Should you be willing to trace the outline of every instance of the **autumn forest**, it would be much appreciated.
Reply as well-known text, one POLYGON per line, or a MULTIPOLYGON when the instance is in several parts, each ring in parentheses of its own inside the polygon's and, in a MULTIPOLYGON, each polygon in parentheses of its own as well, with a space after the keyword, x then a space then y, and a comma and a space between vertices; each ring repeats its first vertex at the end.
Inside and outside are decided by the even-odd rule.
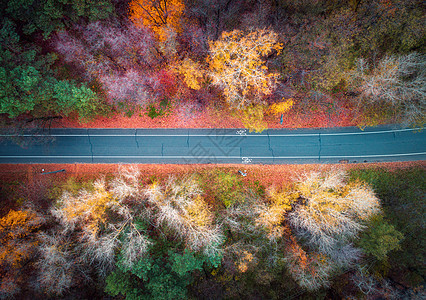
MULTIPOLYGON (((247 167, 251 176, 241 176, 236 166, 177 168, 167 171, 155 170, 143 165, 117 165, 107 171, 73 172, 51 176, 34 176, 35 172, 0 170, 0 299, 349 299, 420 299, 425 297, 425 273, 424 198, 426 186, 424 165, 389 165, 383 166, 284 166, 280 169, 266 167, 258 172, 247 167)), ((47 127, 120 127, 245 128, 252 133, 270 128, 357 126, 361 128, 384 124, 423 127, 425 119, 425 3, 418 0, 8 0, 0 2, 0 125, 2 133, 19 133, 26 129, 43 129, 47 127), (108 120, 117 120, 113 125, 105 125, 108 120)))
POLYGON ((38 127, 43 120, 69 118, 84 124, 101 116, 138 114, 153 119, 172 114, 169 119, 189 119, 207 110, 206 121, 217 118, 218 114, 238 121, 240 125, 259 132, 280 121, 287 127, 365 126, 390 123, 424 124, 424 7, 421 1, 406 0, 294 1, 240 1, 234 0, 194 1, 168 0, 124 1, 115 0, 85 1, 44 0, 40 1, 4 1, 1 5, 0 108, 2 127, 38 127))

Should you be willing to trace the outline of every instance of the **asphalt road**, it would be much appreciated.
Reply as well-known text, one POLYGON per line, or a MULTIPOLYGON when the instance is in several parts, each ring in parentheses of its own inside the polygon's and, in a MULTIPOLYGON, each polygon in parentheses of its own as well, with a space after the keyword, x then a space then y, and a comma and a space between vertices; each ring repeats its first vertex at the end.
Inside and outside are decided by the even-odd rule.
POLYGON ((395 128, 390 126, 379 126, 362 131, 355 127, 323 129, 271 130, 258 134, 236 129, 51 129, 50 135, 33 137, 30 132, 13 139, 27 145, 22 147, 5 136, 1 136, 0 151, 0 163, 167 163, 182 164, 207 163, 280 164, 299 163, 376 162, 426 160, 426 134, 424 130, 395 128))

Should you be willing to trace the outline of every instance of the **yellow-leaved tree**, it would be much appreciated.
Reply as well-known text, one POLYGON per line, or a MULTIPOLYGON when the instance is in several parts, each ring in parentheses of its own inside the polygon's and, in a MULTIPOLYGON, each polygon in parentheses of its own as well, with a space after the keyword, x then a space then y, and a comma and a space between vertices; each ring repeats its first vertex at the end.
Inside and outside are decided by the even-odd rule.
POLYGON ((267 129, 267 124, 264 120, 264 109, 265 111, 264 105, 258 104, 256 105, 250 105, 241 110, 239 110, 236 112, 238 115, 245 128, 249 129, 250 132, 254 131, 258 133, 262 132, 263 130, 267 129))
POLYGON ((279 53, 282 49, 282 44, 278 42, 278 35, 271 30, 257 30, 246 33, 239 30, 235 30, 231 32, 223 32, 220 39, 209 43, 210 47, 208 61, 210 70, 209 74, 214 84, 222 88, 226 100, 233 108, 242 109, 250 105, 262 103, 262 97, 266 95, 270 95, 275 87, 279 73, 269 73, 262 58, 271 54, 275 51, 279 53))
POLYGON ((182 0, 134 0, 129 3, 130 14, 130 18, 135 25, 146 26, 152 29, 157 35, 161 43, 162 42, 166 41, 171 30, 178 34, 181 30, 180 20, 185 6, 182 0))
POLYGON ((267 112, 270 114, 280 115, 283 114, 291 109, 294 103, 294 99, 290 98, 286 100, 281 102, 270 105, 267 112))
POLYGON ((256 225, 266 230, 269 241, 274 245, 278 245, 283 242, 286 244, 284 254, 289 273, 300 286, 309 290, 315 290, 328 285, 332 274, 339 270, 353 266, 362 257, 362 250, 354 246, 354 241, 358 238, 358 234, 367 227, 369 220, 381 212, 380 203, 378 199, 371 188, 362 182, 348 180, 348 174, 343 170, 332 170, 327 172, 311 172, 300 177, 298 181, 291 185, 283 186, 279 189, 271 188, 267 189, 268 203, 258 206, 259 214, 256 220, 256 225))
POLYGON ((94 191, 81 190, 77 196, 75 196, 68 192, 64 192, 58 204, 58 207, 52 209, 52 213, 61 223, 67 230, 72 230, 77 226, 81 227, 89 235, 97 236, 101 228, 107 221, 108 210, 118 202, 106 188, 106 184, 104 179, 95 181, 93 185, 94 191))
POLYGON ((290 190, 285 188, 278 189, 273 186, 266 190, 267 199, 269 200, 269 205, 262 210, 261 211, 258 218, 256 220, 256 225, 263 226, 266 230, 268 239, 271 241, 275 241, 282 237, 286 229, 283 225, 284 219, 287 212, 291 211, 292 207, 291 205, 296 202, 298 195, 290 190))
POLYGON ((186 85, 190 88, 195 90, 199 90, 201 87, 200 83, 203 78, 204 74, 203 70, 197 62, 195 62, 189 58, 185 58, 185 59, 175 66, 174 70, 175 69, 179 75, 183 76, 183 79, 186 85))
POLYGON ((294 101, 290 98, 289 100, 273 104, 267 108, 265 105, 259 104, 252 104, 236 112, 240 118, 243 124, 250 132, 254 131, 259 133, 267 129, 267 124, 264 118, 265 113, 270 114, 276 114, 281 115, 290 110, 293 105, 294 101))
POLYGON ((293 232, 299 241, 303 241, 303 245, 310 250, 308 268, 299 268, 303 265, 301 260, 296 257, 302 252, 288 249, 288 259, 291 275, 301 286, 311 290, 317 289, 328 284, 329 277, 335 270, 350 267, 361 257, 362 251, 352 244, 362 230, 366 228, 367 221, 381 212, 380 203, 371 188, 361 182, 351 182, 347 180, 347 173, 342 170, 333 170, 326 173, 314 172, 304 175, 295 186, 295 192, 297 199, 293 209, 287 215, 293 232), (311 269, 316 272, 307 271, 311 269))
POLYGON ((296 186, 299 196, 303 200, 290 214, 289 222, 296 228, 296 233, 304 237, 307 244, 315 247, 324 253, 331 253, 333 248, 343 240, 347 241, 356 236, 365 226, 363 222, 374 215, 380 213, 380 202, 370 187, 360 182, 347 183, 347 173, 342 170, 329 171, 324 175, 318 172, 306 174, 296 186))

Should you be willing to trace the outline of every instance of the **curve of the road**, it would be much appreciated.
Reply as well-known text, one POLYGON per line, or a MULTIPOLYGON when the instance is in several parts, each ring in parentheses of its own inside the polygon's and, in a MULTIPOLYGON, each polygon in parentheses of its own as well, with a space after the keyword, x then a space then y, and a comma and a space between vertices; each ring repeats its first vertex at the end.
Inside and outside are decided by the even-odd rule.
POLYGON ((258 134, 242 129, 53 129, 45 136, 35 135, 29 132, 11 139, 9 135, 0 135, 0 163, 169 163, 180 164, 213 163, 273 164, 359 162, 377 162, 426 160, 426 132, 418 128, 398 128, 394 126, 370 127, 363 131, 355 127, 319 129, 298 129, 294 130, 284 129, 271 129, 258 134))

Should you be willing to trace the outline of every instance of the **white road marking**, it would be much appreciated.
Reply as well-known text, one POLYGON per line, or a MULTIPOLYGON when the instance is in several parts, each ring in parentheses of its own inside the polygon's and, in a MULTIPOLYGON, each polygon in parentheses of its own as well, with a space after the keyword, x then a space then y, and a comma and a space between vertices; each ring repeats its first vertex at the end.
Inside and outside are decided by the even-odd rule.
MULTIPOLYGON (((191 134, 178 134, 180 135, 174 134, 120 134, 115 135, 113 134, 100 134, 90 133, 88 136, 88 133, 84 133, 80 134, 52 134, 46 136, 61 137, 88 137, 86 136, 95 137, 189 137, 217 137, 224 136, 228 137, 232 136, 239 137, 241 136, 237 134, 191 134)), ((321 134, 321 136, 332 136, 355 135, 378 134, 400 132, 422 130, 425 128, 410 128, 408 129, 404 129, 388 130, 367 132, 363 131, 359 132, 335 133, 318 133, 294 134, 273 134, 268 137, 276 137, 288 136, 292 137, 299 136, 317 136, 321 134)), ((12 136, 27 137, 33 137, 33 135, 28 134, 20 135, 16 135, 0 134, 0 137, 8 137, 12 136)), ((267 137, 269 136, 264 134, 253 135, 249 134, 245 137, 267 137)), ((36 135, 36 137, 41 137, 44 135, 36 135)))
MULTIPOLYGON (((419 152, 417 153, 388 154, 366 155, 358 155, 350 156, 352 155, 332 156, 321 156, 321 159, 328 158, 359 158, 382 157, 407 156, 426 155, 426 152, 419 152)), ((191 158, 198 159, 193 156, 144 156, 140 155, 134 156, 135 155, 126 156, 102 155, 98 156, 96 154, 93 158, 152 158, 191 158)), ((70 156, 45 156, 35 155, 33 156, 27 155, 25 156, 0 156, 0 158, 92 158, 92 155, 70 156)), ((318 159, 318 156, 274 156, 276 157, 268 156, 251 156, 250 159, 313 159, 311 158, 318 159)), ((215 158, 224 159, 241 159, 241 156, 215 156, 215 158)))

